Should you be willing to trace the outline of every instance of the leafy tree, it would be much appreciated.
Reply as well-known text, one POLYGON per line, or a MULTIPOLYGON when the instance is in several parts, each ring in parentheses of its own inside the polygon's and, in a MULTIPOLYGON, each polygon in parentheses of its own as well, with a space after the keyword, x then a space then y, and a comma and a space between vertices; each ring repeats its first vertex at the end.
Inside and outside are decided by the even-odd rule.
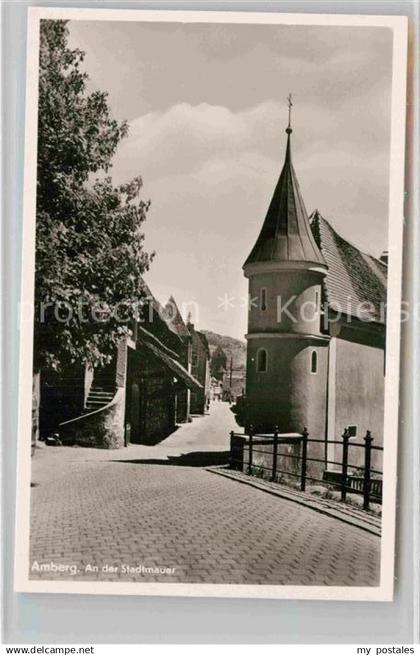
POLYGON ((84 53, 78 49, 69 49, 67 21, 43 20, 41 24, 40 43, 36 242, 34 362, 36 369, 45 366, 57 369, 75 362, 87 362, 94 365, 107 363, 121 335, 127 333, 130 320, 136 316, 139 303, 145 294, 143 273, 148 270, 153 255, 143 249, 144 234, 142 228, 150 203, 140 199, 141 177, 116 187, 108 175, 112 158, 121 139, 127 135, 127 122, 118 122, 112 118, 107 102, 107 92, 87 92, 88 75, 81 70, 84 53))

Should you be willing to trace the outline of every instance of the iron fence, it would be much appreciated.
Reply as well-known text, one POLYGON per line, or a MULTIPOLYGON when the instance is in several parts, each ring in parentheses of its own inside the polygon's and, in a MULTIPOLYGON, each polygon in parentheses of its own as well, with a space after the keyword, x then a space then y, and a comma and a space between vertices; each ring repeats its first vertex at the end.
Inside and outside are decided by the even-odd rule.
POLYGON ((248 461, 246 465, 246 472, 253 476, 255 468, 267 471, 269 479, 276 481, 279 474, 293 477, 297 479, 298 485, 303 492, 306 488, 307 481, 316 482, 339 489, 341 501, 345 502, 348 493, 363 495, 363 508, 368 510, 371 502, 382 503, 382 470, 372 468, 372 451, 378 451, 383 452, 383 447, 372 445, 373 439, 371 432, 367 431, 362 443, 350 442, 351 434, 348 428, 344 430, 341 440, 330 440, 310 438, 306 428, 300 433, 282 435, 276 430, 271 434, 255 434, 251 427, 247 435, 231 432, 230 467, 234 469, 243 468, 244 464, 244 449, 248 449, 248 461), (327 449, 329 444, 342 446, 341 461, 311 456, 311 444, 322 444, 327 449), (322 479, 308 474, 308 462, 313 462, 325 466, 330 465, 335 466, 336 470, 326 470, 322 479), (363 466, 349 463, 349 453, 352 448, 363 449, 363 466), (253 466, 255 454, 271 455, 271 466, 266 466, 259 463, 257 467, 253 466), (279 452, 279 445, 299 445, 299 454, 294 454, 279 452), (282 458, 290 459, 296 462, 295 470, 282 468, 282 458), (271 452, 263 451, 258 448, 265 445, 273 446, 271 452))

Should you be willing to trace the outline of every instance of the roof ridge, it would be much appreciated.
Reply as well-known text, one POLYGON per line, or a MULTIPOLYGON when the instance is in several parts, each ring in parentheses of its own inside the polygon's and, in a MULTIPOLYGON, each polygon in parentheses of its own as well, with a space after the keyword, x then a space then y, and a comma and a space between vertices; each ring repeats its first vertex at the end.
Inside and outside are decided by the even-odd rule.
POLYGON ((171 332, 179 339, 180 337, 179 333, 175 329, 166 312, 164 307, 162 305, 157 299, 152 292, 148 284, 147 284, 143 278, 143 290, 147 293, 147 298, 151 304, 153 309, 159 317, 171 332))

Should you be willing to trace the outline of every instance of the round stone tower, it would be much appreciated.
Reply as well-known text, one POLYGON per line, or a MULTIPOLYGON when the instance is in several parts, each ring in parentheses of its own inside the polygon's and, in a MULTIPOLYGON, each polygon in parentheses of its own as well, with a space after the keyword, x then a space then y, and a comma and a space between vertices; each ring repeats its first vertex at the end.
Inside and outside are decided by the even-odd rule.
POLYGON ((314 239, 291 159, 291 129, 289 121, 285 162, 259 236, 243 267, 244 273, 249 281, 249 315, 247 339, 247 368, 246 391, 248 414, 248 424, 252 423, 258 431, 272 431, 277 425, 280 432, 301 432, 306 425, 312 436, 324 437, 326 416, 328 352, 329 337, 322 333, 321 312, 322 281, 327 272, 327 265, 314 239))

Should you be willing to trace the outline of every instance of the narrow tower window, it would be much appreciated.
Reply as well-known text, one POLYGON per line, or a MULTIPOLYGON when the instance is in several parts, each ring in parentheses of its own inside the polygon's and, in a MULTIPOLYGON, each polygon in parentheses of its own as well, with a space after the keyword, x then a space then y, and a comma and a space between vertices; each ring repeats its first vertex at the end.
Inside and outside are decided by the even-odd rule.
POLYGON ((266 372, 267 370, 267 351, 264 349, 259 349, 257 355, 257 372, 266 372))
POLYGON ((315 290, 315 313, 318 314, 320 310, 320 304, 319 300, 320 298, 319 293, 319 289, 315 290))
POLYGON ((267 292, 266 288, 261 288, 260 293, 260 307, 262 311, 265 311, 267 308, 267 292))
POLYGON ((317 372, 317 368, 318 362, 317 353, 314 349, 311 354, 311 373, 316 374, 317 372))

